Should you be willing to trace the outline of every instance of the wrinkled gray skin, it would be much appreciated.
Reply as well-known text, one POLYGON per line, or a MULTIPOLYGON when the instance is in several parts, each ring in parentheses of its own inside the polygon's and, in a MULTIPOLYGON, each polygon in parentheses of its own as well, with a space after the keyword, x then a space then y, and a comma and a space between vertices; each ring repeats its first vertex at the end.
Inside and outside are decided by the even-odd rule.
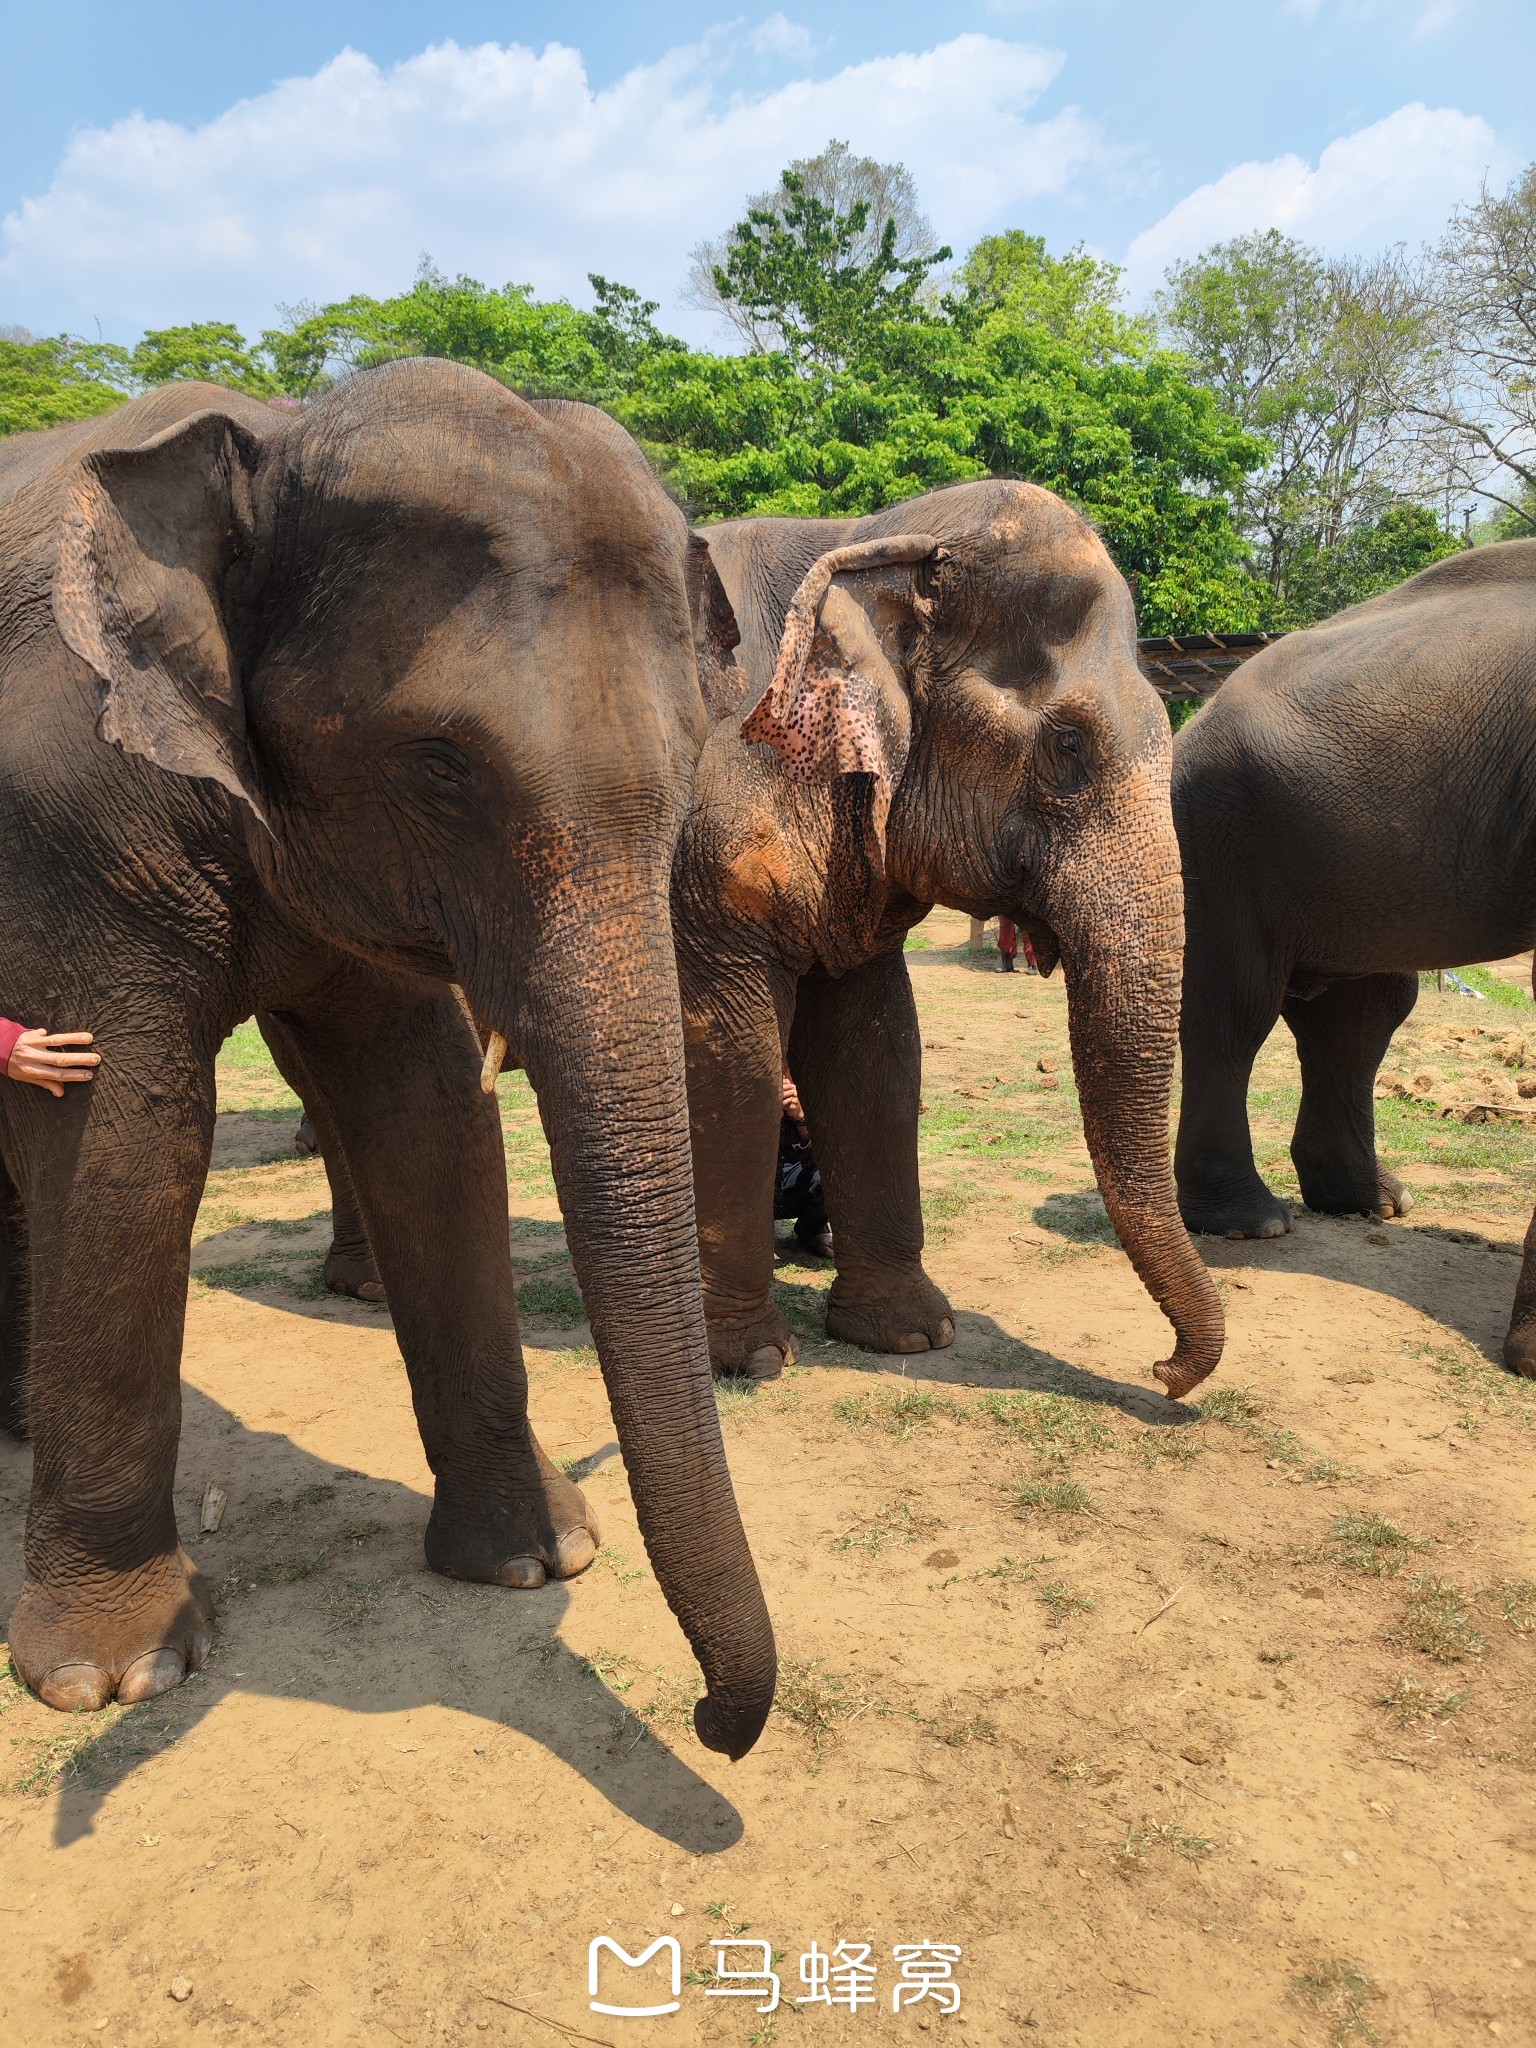
POLYGON ((572 1245, 653 1565, 707 1675, 697 1718, 705 1742, 738 1756, 759 1734, 774 1692, 774 1642, 723 1457, 699 1297, 680 1018, 667 904, 671 860, 707 721, 692 613, 712 592, 707 560, 626 434, 589 408, 527 404, 476 371, 410 361, 348 380, 301 414, 285 417, 213 387, 168 386, 104 420, 0 446, 0 986, 7 1012, 54 1029, 94 1029, 102 1067, 63 1100, 0 1080, 0 1352, 7 1420, 36 1445, 24 1584, 10 1626, 11 1658, 38 1695, 66 1711, 162 1692, 206 1656, 213 1620, 207 1590, 178 1542, 172 1502, 189 1236, 209 1160, 217 1047, 252 1009, 351 1178, 389 1298, 436 1487, 426 1554, 439 1571, 520 1587, 580 1571, 595 1554, 591 1515, 533 1438, 515 1310, 499 1120, 477 1084, 481 1039, 497 1028, 515 1043, 537 1089, 572 1245))
MULTIPOLYGON (((706 1313, 715 1371, 771 1378, 794 1353, 793 1334, 770 1298, 781 1061, 787 1048, 822 1171, 839 1264, 826 1317, 830 1334, 877 1351, 918 1352, 953 1341, 951 1309, 923 1269, 917 1150, 921 1045, 901 941, 934 904, 1020 920, 1045 963, 1063 962, 1085 1131, 1108 1211, 1136 1269, 1175 1327, 1175 1355, 1156 1370, 1171 1395, 1185 1394, 1214 1368, 1223 1346, 1220 1302, 1176 1212, 1167 1126, 1182 951, 1181 887, 1168 791, 1172 739, 1164 709, 1138 670, 1132 599, 1095 533, 1057 498, 1031 485, 989 482, 956 486, 858 521, 747 519, 705 532, 729 604, 704 622, 711 646, 727 647, 739 621, 746 683, 739 706, 712 724, 673 874, 706 1313), (768 690, 796 587, 827 550, 904 535, 927 536, 916 560, 837 573, 824 601, 807 674, 826 703, 835 692, 861 706, 856 773, 825 737, 800 760, 801 781, 771 745, 744 741, 741 718, 768 690), (871 830, 876 783, 883 774, 893 791, 883 846, 871 830)), ((337 1249, 337 1278, 363 1287, 370 1274, 355 1231, 337 1249)))
MULTIPOLYGON (((1191 1229, 1236 1237, 1275 1237, 1290 1229, 1290 1211, 1261 1181, 1254 1163, 1245 1100, 1254 1056, 1282 1014, 1295 1037, 1304 1087, 1291 1149, 1305 1204, 1320 1211, 1394 1216, 1411 1206, 1405 1188, 1376 1158, 1373 1099, 1374 1080, 1393 1033, 1415 1004, 1419 972, 1507 956, 1536 942, 1536 541, 1516 541, 1447 558, 1390 592, 1279 642, 1246 664, 1178 736, 1172 792, 1185 865, 1188 934, 1182 1030, 1183 1086, 1176 1164, 1181 1209, 1191 1229)), ((1536 1221, 1531 1227, 1504 1356, 1511 1371, 1536 1377, 1536 1221)))

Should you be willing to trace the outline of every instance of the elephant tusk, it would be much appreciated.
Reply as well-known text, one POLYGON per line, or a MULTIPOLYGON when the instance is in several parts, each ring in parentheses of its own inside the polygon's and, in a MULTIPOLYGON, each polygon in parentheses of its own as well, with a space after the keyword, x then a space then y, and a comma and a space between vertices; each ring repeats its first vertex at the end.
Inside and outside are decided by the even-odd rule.
POLYGON ((508 1042, 499 1032, 492 1030, 488 1041, 481 1072, 481 1089, 486 1094, 494 1093, 497 1077, 501 1070, 508 1051, 508 1042))

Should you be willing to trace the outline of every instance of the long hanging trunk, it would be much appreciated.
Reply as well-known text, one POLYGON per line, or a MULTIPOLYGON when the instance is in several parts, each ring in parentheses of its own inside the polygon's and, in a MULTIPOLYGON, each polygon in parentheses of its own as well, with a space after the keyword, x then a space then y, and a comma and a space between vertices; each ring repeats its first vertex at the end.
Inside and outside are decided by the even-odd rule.
POLYGON ((585 874, 581 893, 597 912, 546 926, 535 940, 512 1038, 538 1095, 574 1263, 591 1324, 646 1548, 659 1584, 704 1670, 708 1694, 695 1708, 695 1725, 704 1744, 736 1759, 754 1745, 772 1705, 777 1669, 772 1627, 736 1504, 723 1447, 704 1325, 694 1209, 681 1018, 664 874, 637 888, 631 877, 600 893, 585 874))
POLYGON ((1064 909, 1054 922, 1067 986, 1072 1053, 1086 1139, 1107 1212, 1140 1279, 1173 1325, 1177 1340, 1173 1356, 1153 1369, 1172 1399, 1183 1398, 1215 1369, 1224 1347, 1224 1316, 1213 1283, 1179 1215, 1171 1167, 1169 1117, 1182 976, 1183 902, 1178 848, 1168 804, 1166 762, 1143 762, 1125 778, 1088 829, 1077 837, 1053 880, 1064 909))

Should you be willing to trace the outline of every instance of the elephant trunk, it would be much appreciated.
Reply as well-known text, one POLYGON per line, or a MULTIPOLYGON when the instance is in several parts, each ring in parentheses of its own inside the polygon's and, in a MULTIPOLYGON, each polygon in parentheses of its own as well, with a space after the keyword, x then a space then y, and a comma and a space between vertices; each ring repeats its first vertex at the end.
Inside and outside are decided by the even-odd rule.
POLYGON ((1177 1340, 1173 1355, 1153 1369, 1172 1399, 1181 1399, 1213 1371, 1224 1348, 1224 1316, 1214 1285, 1179 1215, 1172 1175, 1169 1136, 1171 1085, 1178 1031, 1183 951, 1183 902, 1178 847, 1169 807, 1167 762, 1159 755, 1135 764, 1072 847, 1058 881, 1066 911, 1050 922, 1059 941, 1067 989, 1072 1056, 1087 1143, 1108 1215, 1140 1279, 1173 1325, 1177 1340))
POLYGON ((514 1016, 497 1018, 475 1001, 484 1022, 505 1024, 538 1096, 574 1264, 600 1360, 644 1542, 657 1579, 703 1670, 708 1691, 694 1711, 702 1742, 737 1759, 753 1746, 772 1706, 777 1668, 772 1627, 736 1504, 721 1436, 704 1323, 693 1196, 682 1030, 666 877, 663 871, 637 887, 632 876, 605 885, 585 875, 580 913, 546 923, 523 953, 525 999, 514 1016))

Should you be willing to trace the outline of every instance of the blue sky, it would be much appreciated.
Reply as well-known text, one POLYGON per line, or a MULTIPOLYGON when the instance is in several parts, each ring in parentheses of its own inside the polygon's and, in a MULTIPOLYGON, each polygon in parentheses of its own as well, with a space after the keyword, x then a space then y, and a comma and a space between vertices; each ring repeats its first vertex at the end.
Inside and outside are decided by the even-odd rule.
POLYGON ((310 0, 270 0, 258 11, 169 4, 134 10, 87 0, 51 10, 4 1, 0 114, 0 322, 130 339, 144 326, 214 316, 259 329, 283 303, 400 288, 425 250, 445 269, 582 297, 588 269, 641 285, 693 339, 710 339, 708 323, 675 303, 690 248, 727 225, 785 161, 839 135, 864 152, 909 163, 940 236, 962 249, 980 233, 1015 224, 1123 261, 1133 300, 1153 289, 1166 263, 1228 233, 1275 224, 1339 252, 1432 237, 1453 205, 1536 159, 1536 0, 969 0, 938 6, 891 0, 729 9, 674 0, 648 5, 310 0))

